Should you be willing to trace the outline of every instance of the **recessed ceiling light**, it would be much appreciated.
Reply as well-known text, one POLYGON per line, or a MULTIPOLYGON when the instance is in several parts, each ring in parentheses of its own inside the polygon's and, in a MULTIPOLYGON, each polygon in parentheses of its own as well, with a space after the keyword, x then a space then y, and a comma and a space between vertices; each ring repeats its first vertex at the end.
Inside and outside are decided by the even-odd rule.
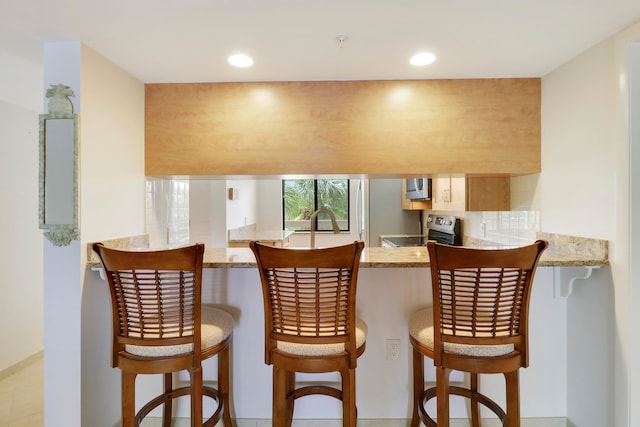
POLYGON ((242 54, 235 54, 228 57, 228 62, 233 65, 237 67, 249 67, 253 65, 253 59, 246 55, 242 54))
POLYGON ((433 63, 437 57, 433 54, 428 52, 423 52, 425 53, 420 53, 415 55, 410 59, 410 63, 415 66, 424 66, 433 63))

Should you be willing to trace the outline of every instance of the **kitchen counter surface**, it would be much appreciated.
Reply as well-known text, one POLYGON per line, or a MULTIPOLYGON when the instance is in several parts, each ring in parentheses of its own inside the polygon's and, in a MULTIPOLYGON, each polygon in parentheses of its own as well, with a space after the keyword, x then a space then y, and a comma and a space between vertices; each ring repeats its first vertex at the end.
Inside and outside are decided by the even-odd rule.
POLYGON ((269 245, 282 247, 288 245, 288 238, 295 232, 288 230, 271 230, 257 231, 255 224, 254 224, 233 229, 228 230, 228 243, 229 247, 248 247, 249 242, 253 240, 257 240, 269 245))
MULTIPOLYGON (((539 266, 564 266, 568 267, 591 266, 604 266, 609 264, 608 257, 608 242, 604 240, 593 239, 544 233, 539 233, 538 238, 549 241, 550 246, 542 255, 539 266)), ((428 252, 426 247, 399 247, 395 248, 365 247, 361 260, 360 268, 405 268, 430 267, 428 252)), ((256 268, 256 263, 253 254, 249 248, 206 248, 204 258, 204 268, 256 268)), ((124 249, 142 250, 148 247, 148 240, 143 236, 137 236, 132 238, 116 239, 104 243, 108 246, 124 249)), ((466 246, 498 249, 508 247, 480 240, 472 239, 464 241, 466 246)), ((99 261, 89 245, 88 266, 93 267, 99 267, 99 261)))

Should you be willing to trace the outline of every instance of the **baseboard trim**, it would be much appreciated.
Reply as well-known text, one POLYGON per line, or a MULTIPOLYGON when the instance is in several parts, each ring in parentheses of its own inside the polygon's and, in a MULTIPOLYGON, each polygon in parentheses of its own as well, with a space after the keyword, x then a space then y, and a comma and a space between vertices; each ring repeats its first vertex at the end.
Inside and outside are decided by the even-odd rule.
POLYGON ((44 351, 42 350, 12 365, 7 368, 0 371, 0 380, 4 379, 12 375, 30 365, 44 358, 44 351))
MULTIPOLYGON (((521 427, 568 427, 567 418, 523 418, 521 421, 521 427)), ((405 427, 409 426, 410 420, 406 419, 358 419, 358 427, 405 427)), ((342 427, 342 420, 330 419, 332 420, 310 419, 301 420, 296 418, 292 423, 292 427, 342 427)), ((237 427, 271 427, 271 419, 236 419, 237 427)), ((146 418, 141 427, 157 427, 161 426, 161 418, 146 418)), ((452 419, 449 427, 470 427, 468 420, 460 419, 452 419)), ((482 427, 500 427, 502 424, 496 419, 482 419, 482 427)), ((183 418, 179 418, 174 421, 173 427, 190 427, 189 419, 183 418)))

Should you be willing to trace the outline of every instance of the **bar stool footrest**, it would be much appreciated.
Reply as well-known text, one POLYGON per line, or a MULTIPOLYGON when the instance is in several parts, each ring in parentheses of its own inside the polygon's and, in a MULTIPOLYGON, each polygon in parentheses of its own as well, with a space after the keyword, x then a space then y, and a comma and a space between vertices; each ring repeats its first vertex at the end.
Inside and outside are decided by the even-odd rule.
MULTIPOLYGON (((482 394, 463 387, 455 386, 449 386, 448 391, 449 394, 461 396, 469 399, 473 399, 487 408, 494 412, 504 426, 506 414, 502 408, 494 401, 485 395, 482 394)), ((436 423, 427 412, 425 408, 425 403, 431 399, 436 397, 436 387, 432 387, 422 392, 420 403, 418 410, 421 421, 428 427, 437 427, 436 423)))
MULTIPOLYGON (((190 387, 187 386, 175 389, 168 393, 164 393, 151 400, 140 409, 136 415, 136 426, 139 426, 143 419, 155 408, 173 399, 184 396, 190 395, 191 391, 190 387)), ((223 407, 223 403, 222 396, 218 390, 212 387, 207 386, 203 386, 202 391, 202 396, 211 398, 217 402, 217 407, 216 409, 210 418, 203 422, 203 427, 213 427, 219 422, 222 417, 223 407)))

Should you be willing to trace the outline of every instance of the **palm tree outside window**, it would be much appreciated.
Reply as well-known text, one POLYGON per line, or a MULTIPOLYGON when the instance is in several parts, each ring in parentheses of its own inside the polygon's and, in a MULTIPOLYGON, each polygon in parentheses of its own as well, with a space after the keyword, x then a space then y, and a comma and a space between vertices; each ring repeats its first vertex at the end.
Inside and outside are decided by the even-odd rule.
MULTIPOLYGON (((349 179, 291 179, 282 181, 283 215, 283 228, 292 231, 309 231, 311 227, 310 218, 315 211, 320 208, 328 208, 333 212, 340 227, 340 231, 349 231, 349 179)), ((316 218, 316 231, 332 231, 332 225, 329 215, 321 211, 316 218)))

